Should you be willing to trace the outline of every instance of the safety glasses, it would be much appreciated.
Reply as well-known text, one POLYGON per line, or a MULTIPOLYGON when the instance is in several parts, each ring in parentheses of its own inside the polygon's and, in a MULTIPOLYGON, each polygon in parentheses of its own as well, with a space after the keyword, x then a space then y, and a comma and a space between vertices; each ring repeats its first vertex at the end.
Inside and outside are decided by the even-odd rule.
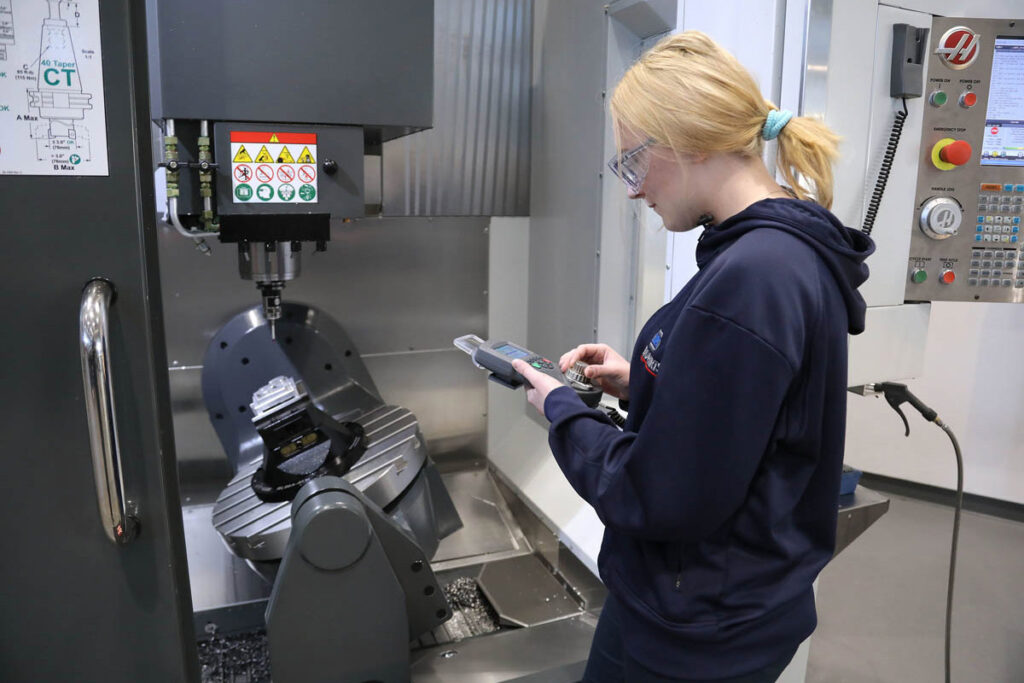
POLYGON ((617 154, 608 161, 608 165, 612 172, 626 184, 632 194, 638 194, 648 171, 650 163, 649 155, 644 152, 654 144, 654 140, 648 140, 642 144, 621 154, 617 154))

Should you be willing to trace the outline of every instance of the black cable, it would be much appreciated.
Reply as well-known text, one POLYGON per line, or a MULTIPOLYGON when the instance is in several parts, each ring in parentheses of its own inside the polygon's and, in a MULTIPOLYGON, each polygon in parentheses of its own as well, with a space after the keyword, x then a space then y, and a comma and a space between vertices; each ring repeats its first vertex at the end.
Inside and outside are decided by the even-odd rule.
POLYGON ((957 488, 948 582, 945 629, 945 683, 950 683, 951 639, 951 627, 953 599, 958 542, 963 496, 963 465, 960 447, 953 431, 936 416, 935 423, 947 433, 954 447, 957 463, 957 488))
POLYGON ((614 408, 609 406, 605 406, 605 411, 609 418, 613 423, 613 424, 621 429, 625 427, 626 419, 619 411, 614 408))
POLYGON ((903 110, 896 113, 873 193, 867 209, 861 231, 867 235, 871 234, 873 227, 887 183, 908 112, 906 98, 902 98, 903 110))

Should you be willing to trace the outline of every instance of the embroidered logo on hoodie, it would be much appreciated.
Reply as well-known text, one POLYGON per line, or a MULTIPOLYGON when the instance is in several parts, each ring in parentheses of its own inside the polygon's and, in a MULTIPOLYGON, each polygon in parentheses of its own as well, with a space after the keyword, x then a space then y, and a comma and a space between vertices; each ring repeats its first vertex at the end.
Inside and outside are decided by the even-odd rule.
POLYGON ((656 360, 653 355, 655 351, 659 348, 663 339, 663 330, 659 330, 654 336, 642 353, 642 360, 645 367, 652 376, 657 376, 660 370, 660 361, 656 360))

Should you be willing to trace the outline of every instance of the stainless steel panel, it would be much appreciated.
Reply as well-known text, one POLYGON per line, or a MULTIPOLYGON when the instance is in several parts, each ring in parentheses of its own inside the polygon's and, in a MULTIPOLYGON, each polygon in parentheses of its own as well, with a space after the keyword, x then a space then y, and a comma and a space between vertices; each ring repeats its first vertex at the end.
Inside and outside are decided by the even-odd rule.
MULTIPOLYGON (((334 225, 327 252, 306 254, 303 275, 285 287, 284 300, 309 302, 327 313, 344 327, 361 353, 386 401, 410 409, 418 418, 432 453, 463 449, 484 454, 486 378, 451 347, 451 339, 466 333, 487 334, 487 220, 478 218, 404 219, 371 219, 334 225)), ((179 461, 219 461, 225 457, 203 407, 200 386, 201 363, 206 347, 218 329, 234 315, 260 302, 255 286, 237 277, 236 250, 230 246, 214 244, 211 257, 200 256, 190 242, 162 226, 158 231, 173 412, 179 461)))
POLYGON ((480 587, 503 622, 525 627, 531 627, 565 618, 579 613, 583 610, 536 555, 526 555, 487 564, 481 570, 478 580, 480 587))
POLYGON ((186 543, 193 607, 196 612, 208 611, 255 600, 265 600, 269 597, 272 586, 269 582, 250 568, 246 561, 229 552, 221 537, 212 524, 213 505, 184 505, 182 512, 186 543))
POLYGON ((805 67, 801 90, 799 116, 817 115, 825 116, 827 112, 827 95, 829 64, 829 56, 833 18, 832 0, 809 0, 807 8, 806 29, 804 37, 805 45, 805 67))
MULTIPOLYGON (((351 336, 361 355, 450 348, 453 337, 469 332, 486 333, 488 220, 480 218, 408 219, 364 219, 332 225, 332 238, 325 253, 313 253, 304 248, 303 275, 285 286, 282 299, 310 303, 337 320, 351 336)), ((163 225, 158 229, 169 359, 172 366, 199 366, 210 338, 229 318, 260 301, 255 285, 238 277, 236 247, 212 242, 213 254, 207 258, 198 254, 190 242, 163 225)))
POLYGON ((1024 74, 1005 63, 1001 70, 1003 82, 993 79, 996 38, 1024 39, 1024 23, 1010 20, 935 17, 932 23, 926 60, 925 100, 934 91, 945 91, 949 101, 943 106, 924 106, 917 160, 917 180, 914 213, 900 217, 911 233, 909 258, 904 267, 905 300, 912 301, 971 301, 1024 303, 1024 251, 1019 249, 1019 222, 1024 216, 1024 194, 1015 189, 1024 186, 1024 166, 981 164, 982 152, 991 131, 1013 124, 1005 119, 1018 115, 1010 113, 988 118, 991 99, 1001 97, 1005 107, 1011 91, 1024 91, 1024 74), (974 60, 958 68, 947 66, 936 52, 948 32, 957 27, 967 27, 978 34, 974 60), (967 142, 972 150, 967 163, 941 171, 932 160, 933 147, 945 138, 967 142), (928 208, 939 201, 949 208, 936 210, 941 226, 944 219, 950 223, 944 238, 932 238, 922 228, 928 221, 928 208), (960 106, 959 99, 969 92, 977 98, 973 107, 960 106), (912 280, 912 274, 920 268, 928 279, 919 285, 912 280), (946 270, 954 272, 955 280, 947 284, 939 278, 946 270), (958 230, 952 219, 959 214, 961 218, 958 230))
POLYGON ((463 528, 442 540, 432 561, 433 568, 438 571, 530 553, 531 549, 511 513, 505 500, 497 489, 489 471, 482 469, 445 473, 442 477, 463 522, 463 528))
POLYGON ((484 457, 486 452, 486 411, 487 407, 486 374, 474 367, 460 351, 446 350, 431 352, 364 356, 364 360, 382 395, 388 402, 408 409, 417 417, 431 456, 437 458, 444 454, 484 457))
POLYGON ((889 510, 889 499, 874 491, 863 487, 857 487, 853 493, 846 496, 841 496, 837 521, 837 534, 834 554, 837 555, 848 546, 870 526, 889 510))
POLYGON ((596 339, 602 178, 604 170, 605 102, 604 96, 608 22, 601 3, 579 0, 557 0, 536 3, 536 34, 532 120, 533 162, 531 172, 528 344, 535 351, 553 358, 578 344, 596 339))
POLYGON ((511 681, 545 683, 567 683, 580 681, 596 625, 596 617, 586 614, 579 616, 531 628, 510 630, 487 636, 421 650, 412 654, 411 678, 414 683, 494 683, 511 681))
POLYGON ((530 123, 530 75, 533 3, 529 0, 435 0, 434 73, 434 128, 383 145, 383 210, 385 215, 527 215, 529 211, 530 123))

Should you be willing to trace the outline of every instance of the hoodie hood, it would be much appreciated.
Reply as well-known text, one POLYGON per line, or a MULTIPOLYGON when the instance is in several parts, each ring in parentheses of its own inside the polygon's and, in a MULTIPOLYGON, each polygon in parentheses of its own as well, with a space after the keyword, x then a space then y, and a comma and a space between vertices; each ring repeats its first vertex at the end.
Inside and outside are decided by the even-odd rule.
POLYGON ((812 202, 793 199, 765 199, 755 203, 719 224, 708 227, 701 236, 696 252, 697 266, 702 269, 739 237, 754 229, 771 228, 787 232, 811 246, 826 263, 839 287, 846 305, 850 334, 858 334, 864 330, 866 303, 857 289, 868 278, 869 270, 864 261, 875 251, 873 240, 862 232, 846 227, 828 210, 812 202))

